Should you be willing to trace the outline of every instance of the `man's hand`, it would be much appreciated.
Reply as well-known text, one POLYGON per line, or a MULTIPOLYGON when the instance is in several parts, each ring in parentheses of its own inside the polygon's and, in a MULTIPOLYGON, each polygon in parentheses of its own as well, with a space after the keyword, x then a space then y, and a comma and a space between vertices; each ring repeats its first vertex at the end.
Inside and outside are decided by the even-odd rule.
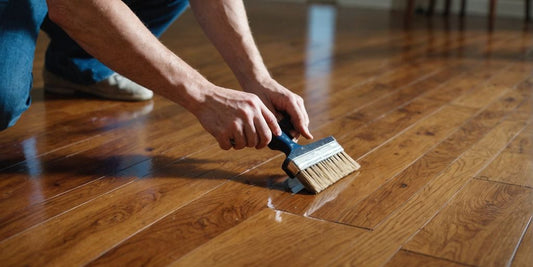
POLYGON ((265 81, 243 84, 244 90, 248 92, 253 93, 258 96, 269 109, 269 110, 273 112, 279 120, 283 117, 283 113, 288 114, 295 129, 289 133, 295 138, 297 138, 301 135, 308 139, 312 139, 313 137, 308 129, 309 123, 309 118, 302 98, 296 94, 293 93, 273 79, 270 78, 265 81))
POLYGON ((252 94, 219 87, 215 87, 211 89, 206 89, 207 93, 202 102, 193 112, 197 117, 204 128, 216 138, 221 148, 227 150, 231 148, 241 149, 245 147, 255 147, 258 149, 262 148, 269 144, 272 138, 272 132, 276 135, 281 135, 281 130, 278 124, 275 116, 256 95, 252 94))

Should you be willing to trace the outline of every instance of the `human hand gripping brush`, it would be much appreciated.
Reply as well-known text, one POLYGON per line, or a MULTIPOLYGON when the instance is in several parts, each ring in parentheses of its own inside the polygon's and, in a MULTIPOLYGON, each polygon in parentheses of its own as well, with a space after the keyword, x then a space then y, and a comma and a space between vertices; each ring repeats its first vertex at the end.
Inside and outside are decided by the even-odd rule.
POLYGON ((268 146, 273 150, 278 150, 284 152, 287 157, 283 163, 282 168, 291 178, 288 183, 291 191, 295 193, 303 189, 301 185, 311 192, 318 193, 322 191, 339 180, 351 173, 359 169, 360 165, 348 155, 338 143, 332 135, 328 137, 307 145, 300 145, 294 142, 289 134, 292 126, 286 115, 283 120, 279 123, 283 132, 281 136, 273 136, 272 140, 268 146), (292 178, 296 177, 297 181, 292 178))

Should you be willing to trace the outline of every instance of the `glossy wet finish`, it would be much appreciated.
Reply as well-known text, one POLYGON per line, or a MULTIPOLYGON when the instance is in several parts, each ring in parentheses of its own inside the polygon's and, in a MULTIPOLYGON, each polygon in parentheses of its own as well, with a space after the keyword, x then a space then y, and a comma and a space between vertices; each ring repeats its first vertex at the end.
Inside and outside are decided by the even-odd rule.
MULTIPOLYGON (((47 39, 42 36, 36 53, 34 103, 16 126, 0 134, 0 262, 4 265, 178 265, 318 265, 344 264, 361 266, 496 265, 524 266, 531 262, 533 199, 533 128, 531 124, 533 80, 532 27, 519 20, 496 20, 493 32, 487 32, 485 18, 470 17, 466 20, 414 17, 410 28, 402 28, 402 14, 371 10, 290 4, 250 2, 247 6, 257 42, 274 77, 304 97, 311 117, 313 134, 318 138, 332 135, 363 168, 318 195, 288 193, 282 182, 286 177, 280 167, 283 156, 270 150, 221 151, 215 142, 184 109, 159 97, 144 103, 113 102, 84 96, 73 98, 44 95, 40 75, 47 39)), ((239 86, 188 12, 163 37, 163 42, 217 84, 235 88, 239 86)))

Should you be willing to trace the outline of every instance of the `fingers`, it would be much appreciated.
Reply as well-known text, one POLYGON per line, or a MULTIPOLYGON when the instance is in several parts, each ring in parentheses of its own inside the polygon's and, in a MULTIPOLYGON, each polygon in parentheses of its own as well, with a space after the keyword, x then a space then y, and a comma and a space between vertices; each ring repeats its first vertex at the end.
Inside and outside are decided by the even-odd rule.
POLYGON ((268 125, 265 120, 260 118, 256 118, 254 122, 257 130, 257 136, 259 141, 255 147, 259 149, 263 148, 269 144, 272 138, 272 134, 270 129, 268 125))
POLYGON ((271 131, 274 135, 279 136, 282 134, 282 131, 278 123, 278 121, 277 119, 271 111, 263 105, 261 109, 262 116, 266 122, 266 123, 271 131))
POLYGON ((312 139, 313 137, 310 132, 308 128, 309 123, 309 119, 302 97, 296 96, 292 100, 287 111, 291 117, 291 121, 296 130, 303 136, 308 139, 312 139))
POLYGON ((234 143, 233 149, 234 147, 237 151, 238 150, 242 149, 247 146, 247 142, 245 134, 243 130, 244 125, 243 127, 242 123, 236 122, 235 122, 233 127, 234 127, 233 137, 234 143))
POLYGON ((199 111, 197 116, 205 129, 215 137, 222 149, 227 150, 233 148, 237 150, 249 147, 263 148, 269 144, 272 139, 272 134, 280 136, 282 132, 277 119, 273 112, 265 105, 257 95, 246 93, 237 92, 232 90, 221 90, 222 93, 210 99, 209 106, 204 109, 199 111))
POLYGON ((281 135, 281 130, 274 115, 264 106, 254 111, 249 110, 241 113, 243 117, 235 117, 228 135, 222 134, 219 140, 218 138, 220 147, 227 150, 233 147, 234 149, 239 150, 248 147, 254 147, 258 149, 263 148, 269 144, 272 138, 272 126, 266 121, 272 121, 278 129, 281 135), (230 135, 230 138, 225 137, 230 135))
POLYGON ((258 135, 256 129, 257 128, 253 126, 258 123, 256 122, 250 121, 244 125, 246 140, 247 141, 246 146, 249 147, 255 147, 260 143, 258 135))
POLYGON ((221 135, 216 137, 217 141, 219 144, 220 148, 224 150, 228 150, 232 148, 234 146, 231 143, 230 138, 225 138, 221 135))

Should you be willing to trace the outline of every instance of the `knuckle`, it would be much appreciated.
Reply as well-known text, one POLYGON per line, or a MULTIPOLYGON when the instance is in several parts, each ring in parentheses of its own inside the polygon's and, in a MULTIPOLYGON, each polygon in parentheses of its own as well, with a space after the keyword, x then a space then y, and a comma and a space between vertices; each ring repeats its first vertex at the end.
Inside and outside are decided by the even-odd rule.
POLYGON ((240 122, 236 120, 235 120, 231 122, 230 127, 226 129, 226 133, 229 133, 240 129, 240 122))
POLYGON ((218 135, 222 139, 226 139, 230 137, 231 135, 231 129, 227 128, 225 129, 221 129, 218 135))
POLYGON ((288 97, 291 102, 297 102, 298 100, 298 98, 299 96, 295 94, 290 94, 289 97, 288 97))
POLYGON ((245 108, 241 108, 243 109, 239 109, 238 112, 238 116, 243 117, 241 118, 245 118, 249 117, 251 112, 247 109, 245 108))
POLYGON ((251 106, 255 107, 259 106, 259 104, 261 101, 259 97, 257 95, 251 94, 251 96, 247 99, 247 103, 251 106))
POLYGON ((262 143, 262 147, 264 147, 270 143, 272 139, 271 135, 267 135, 263 141, 262 143))

